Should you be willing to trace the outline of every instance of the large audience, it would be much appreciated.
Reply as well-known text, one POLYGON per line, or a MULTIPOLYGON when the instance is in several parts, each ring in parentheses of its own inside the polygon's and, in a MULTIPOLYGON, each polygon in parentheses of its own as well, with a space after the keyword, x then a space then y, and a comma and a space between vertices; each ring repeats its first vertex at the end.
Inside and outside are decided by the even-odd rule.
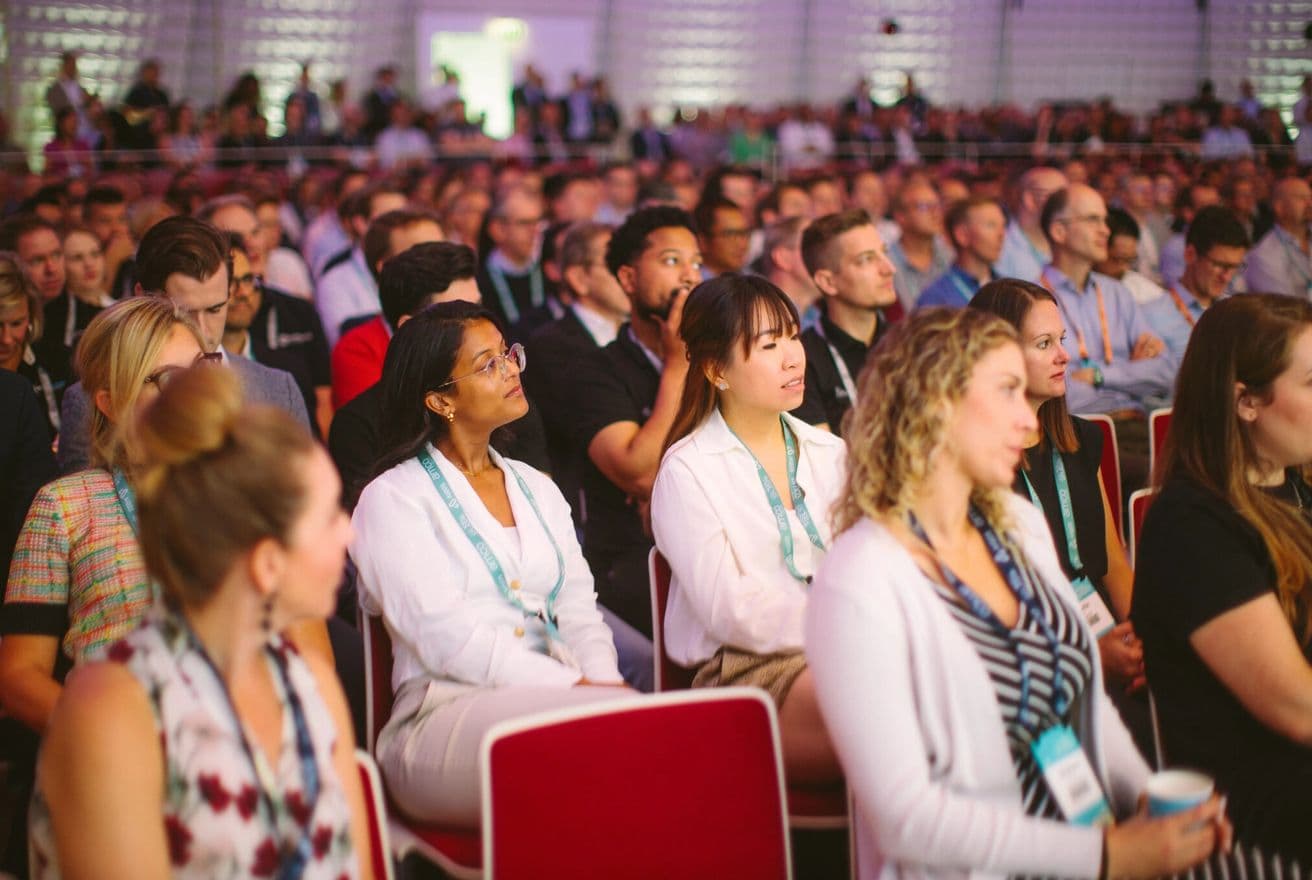
POLYGON ((900 99, 882 107, 864 79, 832 106, 685 108, 662 126, 644 109, 625 121, 602 79, 576 75, 558 96, 530 64, 513 90, 514 134, 494 141, 467 112, 456 75, 425 95, 407 96, 388 65, 358 102, 337 82, 321 97, 309 65, 277 109, 247 73, 215 107, 172 100, 153 60, 114 107, 84 89, 69 53, 46 94, 53 134, 36 172, 14 144, 0 144, 0 560, 0 733, 8 825, 1 870, 36 876, 372 876, 374 862, 353 747, 372 742, 392 808, 412 822, 470 832, 480 825, 479 750, 493 725, 543 711, 622 700, 654 689, 655 660, 681 667, 692 687, 759 687, 775 706, 788 786, 851 795, 857 871, 1116 877, 1312 870, 1312 487, 1312 76, 1293 110, 1297 140, 1246 84, 1227 102, 1210 85, 1139 120, 1103 100, 1021 109, 935 107, 908 76, 900 99), (1142 807, 1152 755, 1211 776, 1216 791, 1169 816, 1142 807), (384 631, 392 654, 390 715, 366 730, 360 625, 384 631), (653 603, 652 553, 668 566, 668 604, 653 603), (1124 502, 1138 488, 1151 492, 1142 528, 1124 502), (1167 411, 1171 429, 1156 447, 1149 416, 1167 411))

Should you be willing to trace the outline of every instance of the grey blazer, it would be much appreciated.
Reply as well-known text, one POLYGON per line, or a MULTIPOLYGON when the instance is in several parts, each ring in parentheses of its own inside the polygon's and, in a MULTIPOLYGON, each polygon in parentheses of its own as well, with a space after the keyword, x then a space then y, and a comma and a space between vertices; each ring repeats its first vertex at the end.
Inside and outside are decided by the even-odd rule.
MULTIPOLYGON (((287 411, 308 428, 310 424, 303 397, 291 375, 285 371, 262 365, 243 357, 229 356, 226 362, 238 375, 248 402, 275 405, 287 411)), ((90 466, 90 403, 79 381, 66 389, 61 406, 61 428, 57 456, 60 473, 67 474, 90 466)))

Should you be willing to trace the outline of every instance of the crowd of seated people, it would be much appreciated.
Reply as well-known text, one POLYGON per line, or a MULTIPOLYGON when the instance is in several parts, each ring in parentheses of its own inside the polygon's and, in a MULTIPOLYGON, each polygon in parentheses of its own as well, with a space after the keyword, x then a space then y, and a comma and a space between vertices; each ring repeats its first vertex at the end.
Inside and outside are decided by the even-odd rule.
MULTIPOLYGON (((1312 583, 1312 448, 1312 185, 1285 153, 1235 150, 1244 110, 1196 101, 1154 128, 1172 150, 1126 153, 1113 107, 1038 114, 1041 149, 1021 158, 923 161, 1009 117, 940 112, 914 90, 882 109, 859 86, 832 115, 849 136, 887 129, 888 156, 823 136, 826 113, 743 114, 743 132, 702 114, 684 133, 637 126, 626 158, 598 164, 567 147, 614 137, 603 85, 579 80, 557 101, 532 70, 513 97, 521 117, 561 126, 541 168, 521 157, 440 159, 392 137, 397 163, 374 162, 404 113, 394 71, 383 71, 361 108, 317 99, 307 70, 287 106, 290 150, 358 124, 351 152, 296 165, 194 161, 166 170, 109 151, 98 167, 0 172, 0 374, 4 600, 0 608, 0 728, 8 803, 31 807, 31 841, 41 876, 83 876, 127 861, 207 877, 218 863, 336 877, 370 873, 350 749, 363 730, 359 613, 379 620, 393 647, 392 708, 374 749, 392 802, 410 819, 466 830, 478 827, 478 750, 488 729, 505 719, 652 690, 654 630, 696 687, 757 686, 775 703, 789 785, 850 788, 862 877, 888 870, 1149 877, 1210 862, 1218 870, 1312 864, 1300 823, 1310 745, 1303 710, 1312 680, 1306 588, 1312 583), (1228 795, 1165 819, 1138 810, 1152 744, 1150 689, 1168 761, 1208 771, 1228 795), (1102 462, 1105 442, 1119 448, 1122 488, 1159 488, 1132 569, 1102 462), (1078 756, 1089 802, 1077 811, 1041 756, 1055 740, 1078 756), (1148 412, 1176 403, 1163 466, 1149 475, 1148 412), (647 560, 655 549, 672 572, 666 615, 653 621, 647 560), (1192 151, 1166 134, 1213 115, 1222 131, 1192 151), (189 754, 191 724, 223 728, 213 748, 189 754), (753 165, 773 138, 789 161, 753 165), (121 753, 154 770, 127 783, 121 753), (1116 439, 1107 441, 1086 415, 1110 415, 1116 439), (250 790, 244 824, 224 805, 250 790)), ((253 76, 225 102, 232 148, 263 105, 253 76)), ((167 109, 157 66, 132 90, 142 115, 167 109)), ((13 825, 3 868, 24 872, 26 828, 13 825)), ((444 116, 449 144, 465 130, 444 116)))

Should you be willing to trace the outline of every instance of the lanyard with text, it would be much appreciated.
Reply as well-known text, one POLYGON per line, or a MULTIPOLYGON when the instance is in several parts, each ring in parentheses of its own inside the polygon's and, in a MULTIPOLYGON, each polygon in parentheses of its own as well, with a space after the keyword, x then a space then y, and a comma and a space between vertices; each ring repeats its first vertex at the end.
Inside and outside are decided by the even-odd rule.
POLYGON ((1171 298, 1180 313, 1190 327, 1195 325, 1196 319, 1190 311, 1186 303, 1177 290, 1175 284, 1171 283, 1167 288, 1167 293, 1171 298))
MULTIPOLYGON (((1104 298, 1099 284, 1094 279, 1093 286, 1098 308, 1105 364, 1109 366, 1113 365, 1114 359, 1104 298)), ((1081 361, 1086 365, 1092 365, 1092 360, 1082 330, 1073 320, 1070 328, 1075 332, 1081 361)), ((1050 293, 1054 292, 1045 269, 1040 278, 1041 283, 1050 293)))
POLYGON ((71 292, 67 292, 68 303, 68 307, 65 325, 63 343, 66 348, 72 348, 75 340, 77 317, 76 313, 78 300, 71 292))
POLYGON ((558 544, 547 525, 528 486, 514 468, 505 463, 503 468, 513 476, 551 544, 556 556, 558 571, 556 580, 541 611, 533 612, 526 607, 517 590, 509 582, 500 563, 491 547, 474 526, 432 456, 425 449, 418 457, 439 495, 485 565, 502 597, 525 617, 540 619, 545 629, 549 648, 553 657, 569 663, 555 652, 563 649, 564 643, 560 636, 554 607, 565 581, 564 559, 558 544))
POLYGON ((825 332, 822 319, 815 324, 815 331, 825 343, 837 370, 842 385, 850 405, 855 407, 857 400, 857 389, 849 368, 844 360, 825 332))
POLYGON ((112 473, 113 481, 120 507, 134 534, 138 532, 137 506, 135 500, 135 494, 125 475, 121 469, 115 469, 112 473))
MULTIPOLYGON (((758 476, 775 519, 785 563, 792 577, 801 582, 810 583, 812 577, 801 574, 796 567, 792 532, 783 503, 768 473, 749 447, 739 439, 752 458, 757 470, 758 476)), ((823 551, 825 546, 804 499, 804 494, 797 482, 798 452, 793 433, 781 415, 780 421, 785 443, 787 477, 789 492, 795 514, 805 530, 811 544, 817 549, 823 551)))
MULTIPOLYGON (((1079 599, 1082 615, 1096 637, 1100 638, 1115 626, 1115 619, 1091 581, 1085 573, 1079 550, 1072 500, 1065 463, 1054 447, 1052 453, 1053 471, 1063 528, 1066 538, 1068 561, 1076 574, 1071 583, 1079 599)), ((1021 472, 1032 502, 1042 511, 1043 505, 1023 468, 1021 472)))
MULTIPOLYGON (((969 512, 970 523, 981 533, 999 571, 1040 629, 1052 652, 1053 668, 1051 687, 1054 714, 1059 721, 1040 733, 1027 715, 1031 684, 1029 664, 1011 630, 1003 624, 983 600, 934 556, 941 575, 961 598, 969 610, 992 628, 998 636, 1005 640, 1015 655, 1021 680, 1017 719, 1031 735, 1031 751, 1055 800, 1069 822, 1081 825, 1100 825, 1110 823, 1113 817, 1099 781, 1073 730, 1060 720, 1069 708, 1063 684, 1059 639, 1046 618, 1036 596, 1034 577, 1028 566, 1014 557, 982 514, 973 505, 969 512)), ((933 552, 933 547, 919 521, 911 513, 907 522, 913 533, 933 552)))
MULTIPOLYGON (((488 274, 509 324, 516 324, 520 317, 520 311, 515 301, 504 273, 500 268, 489 261, 487 265, 488 274)), ((544 283, 540 267, 534 265, 530 271, 530 305, 535 308, 541 307, 545 302, 544 283)))
POLYGON ((24 363, 32 366, 36 376, 36 383, 40 390, 39 395, 45 404, 47 417, 56 435, 61 427, 61 415, 53 383, 48 372, 42 367, 36 364, 34 353, 29 345, 24 354, 24 363))
MULTIPOLYGON (((268 645, 265 650, 279 674, 279 678, 292 720, 298 761, 300 765, 306 819, 294 850, 283 847, 279 860, 279 869, 275 876, 281 880, 294 880, 303 876, 312 854, 312 835, 309 821, 321 790, 321 779, 301 698, 291 682, 286 659, 277 648, 268 645)), ((220 690, 224 693, 237 735, 257 781, 261 804, 267 819, 276 832, 278 812, 246 734, 246 730, 222 676, 197 636, 179 615, 192 647, 203 659, 215 678, 220 690)))

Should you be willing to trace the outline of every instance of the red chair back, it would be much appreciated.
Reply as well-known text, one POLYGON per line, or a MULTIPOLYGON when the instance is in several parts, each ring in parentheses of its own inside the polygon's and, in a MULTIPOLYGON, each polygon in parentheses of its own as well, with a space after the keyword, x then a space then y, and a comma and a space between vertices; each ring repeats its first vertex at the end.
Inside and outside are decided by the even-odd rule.
POLYGON ((369 614, 361 610, 360 619, 366 668, 365 685, 367 750, 372 754, 379 734, 390 716, 393 695, 392 684, 393 653, 390 638, 381 616, 369 614))
POLYGON ((1158 463, 1161 459, 1167 435, 1172 419, 1173 409, 1169 407, 1153 410, 1148 416, 1149 450, 1149 484, 1156 484, 1158 463))
POLYGON ((1113 521, 1117 533, 1124 541, 1123 516, 1123 503, 1119 451, 1116 438, 1115 425, 1111 417, 1104 414, 1080 414, 1079 417, 1098 425, 1103 435, 1103 446, 1100 467, 1100 473, 1107 493, 1113 521))
POLYGON ((360 777, 365 801, 371 853, 372 874, 377 880, 393 880, 393 869, 381 778, 375 763, 368 753, 358 748, 355 752, 355 760, 360 777))
POLYGON ((1131 494, 1129 501, 1129 513, 1131 520, 1131 527, 1127 542, 1127 554, 1131 567, 1135 565, 1137 549, 1144 520, 1147 512, 1155 496, 1153 489, 1146 488, 1138 490, 1131 494))
POLYGON ((484 741, 480 762, 483 784, 484 864, 488 877, 504 880, 592 877, 677 877, 683 880, 718 880, 729 877, 780 880, 791 876, 779 737, 774 707, 765 694, 754 689, 714 688, 618 700, 498 724, 484 741))
POLYGON ((649 579, 651 594, 653 637, 654 674, 655 690, 659 692, 691 688, 695 672, 672 661, 666 653, 663 630, 665 613, 668 602, 672 573, 667 561, 654 546, 649 555, 649 579))

